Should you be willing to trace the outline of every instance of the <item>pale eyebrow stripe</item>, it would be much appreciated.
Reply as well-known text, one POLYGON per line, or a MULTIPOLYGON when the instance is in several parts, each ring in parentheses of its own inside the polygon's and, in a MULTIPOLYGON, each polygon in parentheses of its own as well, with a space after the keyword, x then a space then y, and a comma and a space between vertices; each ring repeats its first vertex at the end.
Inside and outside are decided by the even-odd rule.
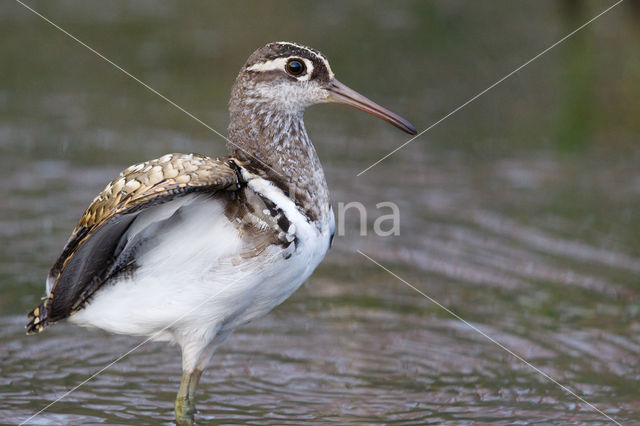
POLYGON ((277 59, 268 60, 264 62, 261 62, 254 64, 247 68, 248 71, 255 71, 260 72, 276 70, 282 69, 287 62, 288 58, 275 58, 277 59))
POLYGON ((328 71, 330 79, 334 78, 335 76, 329 64, 328 60, 322 53, 314 51, 314 50, 308 47, 304 46, 291 42, 282 41, 280 42, 276 42, 276 44, 287 45, 291 46, 308 51, 321 61, 323 62, 328 71))
POLYGON ((307 68, 307 73, 296 78, 302 81, 309 80, 314 70, 313 62, 311 60, 295 55, 288 57, 282 57, 257 63, 247 67, 247 71, 262 72, 274 71, 279 70, 283 70, 287 62, 292 59, 300 60, 304 62, 307 68))

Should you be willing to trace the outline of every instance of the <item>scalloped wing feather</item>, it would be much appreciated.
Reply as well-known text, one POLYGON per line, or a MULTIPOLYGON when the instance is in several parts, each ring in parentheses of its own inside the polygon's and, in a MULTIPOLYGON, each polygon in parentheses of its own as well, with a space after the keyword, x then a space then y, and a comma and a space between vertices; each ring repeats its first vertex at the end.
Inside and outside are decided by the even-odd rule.
POLYGON ((46 287, 47 296, 41 305, 27 315, 31 320, 27 326, 28 333, 41 332, 48 323, 63 319, 74 313, 109 277, 103 275, 114 268, 109 262, 118 248, 120 239, 131 224, 137 213, 148 207, 168 202, 184 195, 196 192, 236 191, 241 185, 237 169, 237 161, 233 159, 216 159, 196 154, 168 154, 160 158, 129 167, 107 185, 86 210, 49 274, 46 287), (75 256, 81 250, 90 252, 79 260, 75 256), (54 304, 56 293, 60 293, 60 303, 54 304))

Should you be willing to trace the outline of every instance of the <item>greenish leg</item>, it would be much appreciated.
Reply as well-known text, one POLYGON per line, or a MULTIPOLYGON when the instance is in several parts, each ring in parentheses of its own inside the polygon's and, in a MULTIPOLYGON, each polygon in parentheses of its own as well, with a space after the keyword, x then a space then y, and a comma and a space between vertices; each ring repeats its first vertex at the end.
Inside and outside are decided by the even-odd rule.
POLYGON ((225 331, 216 335, 215 339, 206 346, 194 352, 193 347, 187 347, 191 353, 195 352, 199 354, 195 363, 192 363, 192 356, 187 356, 187 362, 185 362, 185 347, 183 347, 183 372, 180 387, 175 402, 175 406, 176 422, 178 426, 190 426, 195 424, 195 393, 202 373, 209 362, 216 348, 230 333, 230 331, 225 331))
POLYGON ((195 392, 202 372, 203 371, 197 368, 190 372, 183 371, 180 387, 175 402, 175 406, 176 424, 180 426, 190 426, 195 424, 194 416, 196 411, 195 406, 195 392))

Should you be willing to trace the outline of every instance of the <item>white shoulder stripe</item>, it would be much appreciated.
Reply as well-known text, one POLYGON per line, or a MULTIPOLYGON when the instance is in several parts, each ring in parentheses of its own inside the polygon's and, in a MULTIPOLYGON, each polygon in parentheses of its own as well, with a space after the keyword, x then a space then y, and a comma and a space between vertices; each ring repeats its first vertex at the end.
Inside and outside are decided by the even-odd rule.
POLYGON ((304 228, 300 224, 308 224, 308 218, 301 213, 296 205, 290 198, 286 196, 282 190, 269 181, 253 174, 242 167, 241 171, 243 179, 247 182, 247 186, 252 190, 260 194, 268 199, 281 209, 289 221, 294 224, 298 230, 302 230, 304 228))

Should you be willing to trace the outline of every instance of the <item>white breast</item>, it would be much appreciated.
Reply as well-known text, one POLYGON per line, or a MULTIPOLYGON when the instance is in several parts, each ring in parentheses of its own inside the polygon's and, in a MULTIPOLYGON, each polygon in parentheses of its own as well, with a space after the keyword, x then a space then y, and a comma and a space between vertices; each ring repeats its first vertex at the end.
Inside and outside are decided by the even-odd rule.
POLYGON ((248 188, 273 202, 280 208, 294 227, 297 241, 295 252, 290 259, 282 260, 279 246, 273 246, 266 250, 265 259, 272 259, 264 264, 263 274, 264 280, 261 286, 256 287, 256 291, 260 294, 261 301, 247 311, 247 320, 260 316, 287 298, 308 278, 325 256, 329 247, 332 230, 334 226, 333 212, 330 210, 330 217, 324 218, 318 223, 310 222, 305 215, 301 213, 296 204, 277 187, 269 181, 254 175, 243 169, 243 178, 247 181, 248 188))

